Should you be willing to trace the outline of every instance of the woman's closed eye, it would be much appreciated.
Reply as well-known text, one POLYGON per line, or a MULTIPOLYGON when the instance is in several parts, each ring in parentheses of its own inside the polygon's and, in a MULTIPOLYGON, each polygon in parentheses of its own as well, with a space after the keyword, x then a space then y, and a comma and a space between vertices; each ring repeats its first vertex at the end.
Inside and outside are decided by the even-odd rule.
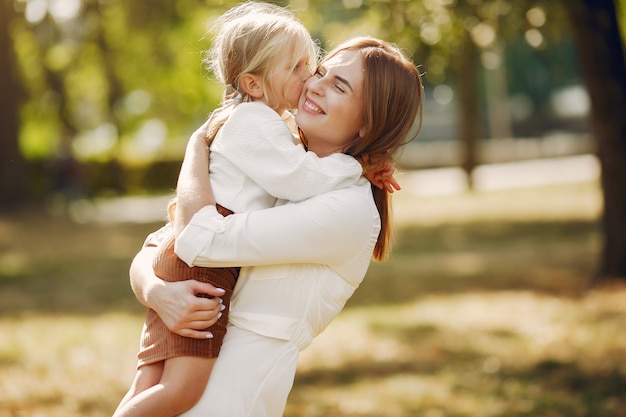
POLYGON ((337 90, 342 93, 345 93, 345 90, 341 84, 337 83, 332 86, 337 90))
MULTIPOLYGON (((337 79, 340 81, 334 83, 333 86, 334 89, 341 93, 345 93, 346 92, 346 88, 345 87, 342 83, 340 79, 337 79)), ((316 71, 314 75, 318 78, 322 78, 326 75, 326 71, 321 67, 316 70, 316 71)))

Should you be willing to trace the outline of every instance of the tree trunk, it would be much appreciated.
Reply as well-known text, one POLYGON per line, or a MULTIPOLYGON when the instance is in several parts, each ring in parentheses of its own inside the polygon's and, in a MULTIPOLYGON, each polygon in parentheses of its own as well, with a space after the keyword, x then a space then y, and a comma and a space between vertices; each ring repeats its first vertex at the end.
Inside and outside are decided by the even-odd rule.
POLYGON ((570 12, 574 35, 577 42, 582 73, 590 96, 592 130, 597 142, 597 152, 601 167, 601 183, 603 191, 604 207, 602 222, 604 240, 596 284, 614 280, 626 281, 626 65, 617 20, 614 0, 571 0, 564 3, 570 12))
POLYGON ((478 90, 479 82, 478 76, 479 72, 479 62, 478 51, 476 46, 468 33, 466 31, 464 42, 463 51, 456 67, 456 80, 458 84, 459 100, 460 109, 459 116, 459 129, 458 136, 461 143, 461 165, 467 176, 467 183, 469 190, 473 189, 472 174, 478 163, 478 143, 480 136, 480 107, 478 98, 479 96, 478 90))
POLYGON ((18 140, 19 134, 20 84, 18 80, 18 75, 16 59, 13 48, 13 44, 10 34, 10 25, 16 15, 13 6, 13 1, 7 0, 0 0, 0 113, 0 210, 23 203, 28 194, 26 187, 26 170, 25 163, 19 149, 18 140))

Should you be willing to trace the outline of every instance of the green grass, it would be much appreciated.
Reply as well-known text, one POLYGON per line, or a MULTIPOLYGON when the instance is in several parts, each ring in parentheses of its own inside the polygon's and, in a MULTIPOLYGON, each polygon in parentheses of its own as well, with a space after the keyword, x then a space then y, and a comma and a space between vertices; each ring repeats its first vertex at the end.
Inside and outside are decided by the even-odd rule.
MULTIPOLYGON (((599 203, 596 184, 589 184, 494 193, 428 198, 398 194, 396 204, 398 223, 394 250, 389 262, 372 265, 365 280, 338 319, 302 355, 298 373, 285 417, 479 417, 558 416, 613 417, 626 416, 626 302, 626 287, 589 289, 601 242, 596 220, 599 203)), ((79 224, 35 211, 0 219, 0 417, 29 416, 110 416, 131 381, 144 309, 133 299, 128 282, 128 266, 146 234, 159 224, 79 224)))

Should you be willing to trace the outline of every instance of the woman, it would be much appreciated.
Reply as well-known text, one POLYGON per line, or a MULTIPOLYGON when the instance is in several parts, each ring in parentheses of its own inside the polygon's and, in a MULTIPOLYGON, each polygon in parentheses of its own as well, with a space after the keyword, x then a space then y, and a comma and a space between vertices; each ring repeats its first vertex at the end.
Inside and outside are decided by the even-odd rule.
MULTIPOLYGON (((195 168, 186 173, 191 184, 196 185, 199 210, 177 238, 176 254, 189 265, 218 267, 240 265, 242 269, 231 303, 228 332, 203 397, 185 416, 281 416, 295 375, 298 355, 336 316, 363 279, 371 259, 384 260, 389 248, 389 196, 386 190, 373 187, 363 178, 356 184, 296 203, 288 203, 269 209, 223 217, 217 213, 205 178, 208 156, 200 131, 191 138, 186 158, 195 168)), ((308 149, 323 157, 339 152, 371 160, 384 160, 416 135, 421 121, 422 86, 419 71, 397 49, 374 38, 357 38, 341 45, 326 56, 314 76, 306 82, 299 104, 296 120, 308 149)), ((210 327, 219 308, 218 302, 194 297, 199 292, 220 295, 216 289, 187 283, 169 283, 158 280, 151 271, 151 250, 145 248, 136 258, 131 269, 132 284, 140 301, 156 310, 173 332, 192 337, 205 337, 199 329, 210 327)))

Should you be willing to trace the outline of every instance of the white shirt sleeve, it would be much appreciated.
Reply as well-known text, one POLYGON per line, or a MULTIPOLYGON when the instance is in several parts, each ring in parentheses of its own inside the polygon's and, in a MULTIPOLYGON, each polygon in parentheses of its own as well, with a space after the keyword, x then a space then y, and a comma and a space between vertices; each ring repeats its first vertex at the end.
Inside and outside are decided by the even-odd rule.
POLYGON ((363 187, 352 186, 324 194, 304 201, 252 212, 239 213, 226 217, 219 215, 214 206, 208 206, 197 212, 177 240, 175 249, 178 256, 190 266, 208 266, 212 267, 266 265, 290 263, 315 263, 340 266, 353 262, 358 256, 367 256, 367 263, 371 257, 371 251, 364 251, 365 247, 372 246, 377 239, 380 223, 371 194, 363 192, 363 187))
POLYGON ((353 184, 361 177, 362 167, 353 157, 338 153, 320 159, 315 153, 305 151, 304 146, 294 144, 292 135, 288 127, 276 112, 262 103, 241 103, 233 112, 222 128, 221 138, 212 145, 212 150, 218 152, 272 196, 285 200, 300 201, 322 193, 353 184))

